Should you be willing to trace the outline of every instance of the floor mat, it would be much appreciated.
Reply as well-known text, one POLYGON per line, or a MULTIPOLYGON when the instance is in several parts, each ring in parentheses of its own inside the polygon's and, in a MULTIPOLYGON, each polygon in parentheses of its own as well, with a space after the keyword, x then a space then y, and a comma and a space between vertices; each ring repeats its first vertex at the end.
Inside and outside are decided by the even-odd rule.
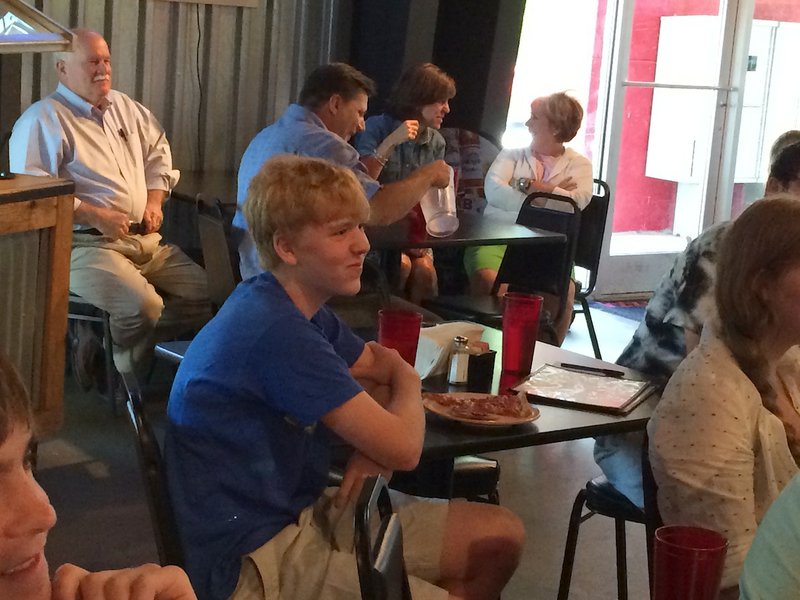
POLYGON ((622 302, 589 302, 591 310, 598 310, 609 313, 638 322, 643 320, 647 301, 626 301, 622 302))

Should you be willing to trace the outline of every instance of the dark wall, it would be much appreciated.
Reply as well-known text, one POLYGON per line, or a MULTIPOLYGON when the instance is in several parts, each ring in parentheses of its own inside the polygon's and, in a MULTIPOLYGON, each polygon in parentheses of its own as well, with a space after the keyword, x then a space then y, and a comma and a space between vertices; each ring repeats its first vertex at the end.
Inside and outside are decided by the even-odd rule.
POLYGON ((486 132, 498 137, 504 128, 521 28, 524 3, 518 0, 388 0, 381 2, 371 0, 353 0, 350 63, 374 79, 378 86, 378 94, 370 103, 370 114, 380 112, 392 85, 405 68, 416 62, 432 61, 456 79, 457 93, 445 125, 486 132))
POLYGON ((350 63, 373 79, 377 85, 377 93, 370 102, 369 109, 370 114, 381 112, 392 85, 399 77, 403 69, 406 46, 406 38, 411 0, 386 0, 379 2, 372 0, 354 0, 352 18, 350 63))
POLYGON ((451 106, 451 112, 447 120, 448 126, 479 130, 484 108, 487 81, 489 76, 491 57, 499 8, 499 0, 440 0, 433 54, 433 61, 456 79, 458 92, 451 106))

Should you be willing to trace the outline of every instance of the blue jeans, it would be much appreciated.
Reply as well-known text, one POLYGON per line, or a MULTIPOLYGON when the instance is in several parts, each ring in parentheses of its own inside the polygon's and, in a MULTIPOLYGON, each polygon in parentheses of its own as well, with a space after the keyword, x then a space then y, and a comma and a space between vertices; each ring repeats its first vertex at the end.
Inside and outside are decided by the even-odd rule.
POLYGON ((642 479, 641 453, 644 436, 644 432, 631 432, 623 434, 604 436, 595 439, 594 456, 595 461, 613 486, 635 504, 640 507, 644 506, 642 479))

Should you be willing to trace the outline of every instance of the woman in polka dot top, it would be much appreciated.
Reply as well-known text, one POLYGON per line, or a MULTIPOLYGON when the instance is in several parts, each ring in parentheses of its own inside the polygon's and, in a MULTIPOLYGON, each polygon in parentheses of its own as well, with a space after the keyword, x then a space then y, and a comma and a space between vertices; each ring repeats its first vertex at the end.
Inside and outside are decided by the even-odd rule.
POLYGON ((761 518, 779 493, 798 472, 797 459, 800 455, 800 342, 800 203, 795 196, 781 195, 755 202, 736 220, 721 245, 718 261, 716 300, 719 317, 703 331, 699 346, 682 362, 670 380, 648 428, 651 460, 658 489, 658 503, 664 523, 698 525, 716 530, 728 537, 729 544, 722 587, 735 589, 746 554, 761 518))

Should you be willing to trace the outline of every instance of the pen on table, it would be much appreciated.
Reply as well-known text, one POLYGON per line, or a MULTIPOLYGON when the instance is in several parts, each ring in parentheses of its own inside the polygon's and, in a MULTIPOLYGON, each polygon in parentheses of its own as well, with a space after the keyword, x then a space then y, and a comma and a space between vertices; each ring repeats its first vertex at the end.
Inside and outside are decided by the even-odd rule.
POLYGON ((624 377, 624 372, 619 370, 594 367, 562 362, 560 366, 566 369, 604 376, 609 377, 620 378, 624 377))

